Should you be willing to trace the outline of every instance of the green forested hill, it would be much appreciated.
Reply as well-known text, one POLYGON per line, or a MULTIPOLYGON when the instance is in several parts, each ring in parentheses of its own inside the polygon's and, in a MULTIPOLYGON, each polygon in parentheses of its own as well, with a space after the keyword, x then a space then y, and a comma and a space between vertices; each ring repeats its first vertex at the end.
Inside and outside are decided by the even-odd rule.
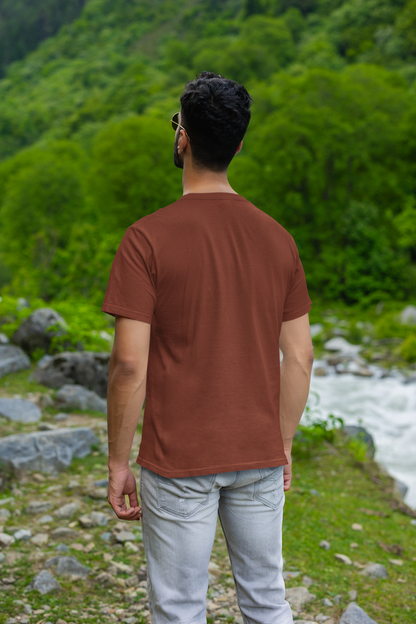
POLYGON ((186 81, 202 70, 215 71, 245 84, 254 98, 253 116, 242 152, 230 166, 230 180, 235 189, 281 222, 296 237, 313 295, 327 300, 336 298, 351 302, 415 296, 416 269, 416 0, 177 0, 87 0, 79 18, 48 39, 24 59, 9 65, 0 86, 0 204, 1 282, 18 293, 55 299, 78 295, 100 302, 114 252, 125 228, 139 218, 175 200, 181 194, 180 172, 173 167, 170 117, 179 107, 179 96, 186 81))

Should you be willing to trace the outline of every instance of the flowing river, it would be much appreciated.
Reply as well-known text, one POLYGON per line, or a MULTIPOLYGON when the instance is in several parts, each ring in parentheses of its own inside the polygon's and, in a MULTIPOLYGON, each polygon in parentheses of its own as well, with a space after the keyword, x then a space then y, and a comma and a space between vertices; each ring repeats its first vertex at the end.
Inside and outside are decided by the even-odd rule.
MULTIPOLYGON (((374 373, 373 377, 358 377, 351 374, 338 374, 331 372, 325 377, 312 376, 309 404, 312 409, 312 418, 326 417, 331 413, 344 419, 345 425, 362 425, 373 437, 376 448, 375 460, 384 466, 391 475, 408 486, 408 490, 404 500, 411 508, 416 508, 416 382, 404 384, 404 377, 398 372, 392 372, 390 377, 381 378, 383 371, 375 366, 368 367, 374 373), (318 406, 315 392, 319 397, 318 406)), ((323 362, 316 361, 313 367, 322 366, 323 362)))

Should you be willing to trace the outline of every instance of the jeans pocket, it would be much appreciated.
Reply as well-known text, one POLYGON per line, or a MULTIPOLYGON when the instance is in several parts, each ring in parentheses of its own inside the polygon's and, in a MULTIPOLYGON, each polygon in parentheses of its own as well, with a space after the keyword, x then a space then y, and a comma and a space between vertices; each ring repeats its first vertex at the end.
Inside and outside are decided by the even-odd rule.
POLYGON ((158 508, 169 513, 182 518, 187 518, 198 512, 201 508, 207 504, 209 495, 212 490, 215 480, 216 474, 191 477, 168 478, 158 475, 157 478, 158 483, 157 490, 158 508))
POLYGON ((272 509, 277 509, 281 502, 284 494, 283 485, 283 466, 279 466, 279 467, 265 468, 258 469, 262 478, 254 483, 254 498, 260 501, 272 509))

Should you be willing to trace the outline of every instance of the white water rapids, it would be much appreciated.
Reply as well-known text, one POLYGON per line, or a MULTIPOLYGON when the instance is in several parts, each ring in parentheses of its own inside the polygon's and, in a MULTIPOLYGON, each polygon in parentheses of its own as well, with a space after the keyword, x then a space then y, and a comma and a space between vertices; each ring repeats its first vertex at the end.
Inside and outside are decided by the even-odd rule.
MULTIPOLYGON (((312 376, 309 404, 313 412, 316 407, 317 412, 311 414, 312 418, 326 417, 330 414, 343 418, 346 425, 355 425, 362 426, 372 435, 376 448, 375 460, 384 466, 393 477, 406 484, 409 488, 404 500, 411 508, 416 508, 416 382, 404 384, 404 377, 398 372, 393 372, 390 377, 381 378, 382 370, 371 365, 369 369, 374 373, 374 377, 358 377, 351 374, 338 374, 331 372, 325 377, 312 376), (319 404, 316 406, 317 400, 314 393, 319 394, 319 404)), ((314 366, 322 366, 323 362, 316 361, 314 366)))

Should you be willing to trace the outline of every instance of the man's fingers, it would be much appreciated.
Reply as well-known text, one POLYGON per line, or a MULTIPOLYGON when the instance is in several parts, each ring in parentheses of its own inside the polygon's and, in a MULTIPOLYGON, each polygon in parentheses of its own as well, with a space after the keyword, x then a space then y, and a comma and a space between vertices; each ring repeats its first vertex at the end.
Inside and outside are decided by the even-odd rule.
POLYGON ((131 507, 139 507, 139 502, 138 498, 137 489, 133 489, 135 490, 130 493, 128 493, 129 501, 131 507))

